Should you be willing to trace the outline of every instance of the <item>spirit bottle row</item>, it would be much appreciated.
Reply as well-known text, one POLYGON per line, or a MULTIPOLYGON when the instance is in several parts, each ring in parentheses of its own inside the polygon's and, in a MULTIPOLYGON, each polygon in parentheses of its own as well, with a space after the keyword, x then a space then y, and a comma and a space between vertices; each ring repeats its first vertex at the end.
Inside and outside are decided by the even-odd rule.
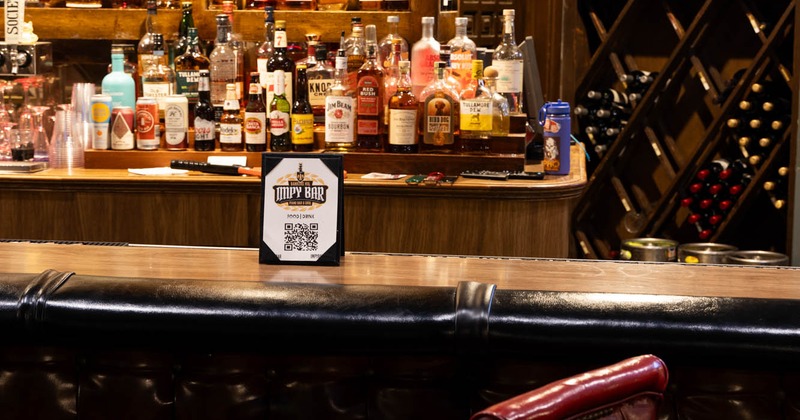
POLYGON ((768 81, 761 81, 752 84, 748 95, 739 103, 733 115, 727 120, 726 124, 742 156, 754 167, 762 166, 774 148, 781 143, 789 121, 791 109, 786 93, 790 90, 785 85, 782 89, 772 82, 768 81))

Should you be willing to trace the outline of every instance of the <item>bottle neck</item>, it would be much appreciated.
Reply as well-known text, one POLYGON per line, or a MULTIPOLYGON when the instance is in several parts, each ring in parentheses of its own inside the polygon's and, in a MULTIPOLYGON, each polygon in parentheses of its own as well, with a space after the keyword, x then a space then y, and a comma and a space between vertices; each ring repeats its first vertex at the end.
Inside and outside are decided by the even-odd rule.
POLYGON ((410 69, 402 69, 398 81, 398 90, 410 91, 413 85, 410 76, 410 69))
POLYGON ((124 72, 124 55, 122 54, 112 54, 112 72, 124 72))
POLYGON ((348 61, 346 56, 341 56, 337 55, 335 65, 335 80, 343 82, 345 81, 347 76, 347 61, 348 61))
POLYGON ((216 42, 219 44, 226 44, 228 43, 229 35, 231 31, 231 27, 228 25, 218 25, 217 30, 217 37, 216 42))
POLYGON ((316 43, 312 42, 309 42, 307 48, 307 58, 308 68, 313 67, 314 64, 315 66, 317 62, 316 55, 316 43))
POLYGON ((204 95, 209 99, 210 99, 210 81, 208 77, 201 77, 199 80, 198 87, 198 91, 201 99, 205 96, 204 95))
POLYGON ((467 36, 467 29, 466 25, 456 25, 455 32, 455 37, 458 38, 466 38, 467 36))
POLYGON ((272 43, 274 39, 275 30, 274 23, 275 22, 265 21, 265 26, 264 24, 265 31, 264 35, 265 37, 265 41, 272 43))
POLYGON ((399 23, 395 22, 391 22, 390 24, 389 22, 389 34, 393 35, 397 35, 399 32, 399 23))
POLYGON ((260 101, 262 97, 260 84, 257 79, 251 79, 249 87, 249 101, 260 101))
POLYGON ((503 24, 503 42, 510 44, 515 44, 514 27, 514 21, 513 17, 509 16, 505 16, 503 24))
POLYGON ((296 89, 294 93, 296 102, 301 103, 308 101, 308 88, 307 75, 305 69, 297 72, 296 89))
POLYGON ((428 39, 433 38, 433 24, 431 23, 424 23, 422 29, 422 39, 428 39))

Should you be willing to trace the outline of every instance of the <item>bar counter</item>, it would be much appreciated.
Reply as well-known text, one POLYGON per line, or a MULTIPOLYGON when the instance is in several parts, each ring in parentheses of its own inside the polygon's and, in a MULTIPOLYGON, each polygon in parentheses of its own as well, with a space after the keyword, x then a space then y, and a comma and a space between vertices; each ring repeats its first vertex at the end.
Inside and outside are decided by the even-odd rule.
MULTIPOLYGON (((49 169, 33 174, 0 174, 0 239, 33 239, 178 245, 259 247, 260 181, 257 177, 212 175, 194 172, 182 175, 146 176, 132 174, 123 169, 49 169)), ((345 182, 345 246, 347 251, 542 257, 567 257, 574 254, 571 246, 570 215, 586 183, 585 159, 576 148, 572 154, 572 173, 562 177, 548 175, 541 181, 491 181, 459 178, 452 186, 408 186, 403 179, 390 181, 362 179, 360 174, 349 174, 345 182)))

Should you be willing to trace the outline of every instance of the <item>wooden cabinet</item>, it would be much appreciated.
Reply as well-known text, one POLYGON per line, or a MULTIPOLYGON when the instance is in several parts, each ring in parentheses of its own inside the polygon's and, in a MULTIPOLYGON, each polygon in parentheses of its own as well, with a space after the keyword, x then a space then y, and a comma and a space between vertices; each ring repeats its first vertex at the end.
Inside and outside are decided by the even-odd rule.
MULTIPOLYGON (((619 77, 638 69, 656 72, 651 86, 634 106, 625 126, 614 140, 608 142, 604 156, 592 155, 590 182, 574 214, 574 229, 580 252, 588 258, 613 258, 623 239, 639 237, 666 237, 682 242, 723 242, 747 249, 768 249, 787 253, 791 252, 793 193, 787 198, 785 207, 776 209, 763 184, 776 178, 778 168, 790 168, 788 192, 794 191, 795 165, 797 95, 795 75, 797 67, 796 1, 786 0, 763 2, 748 0, 707 0, 698 2, 633 0, 600 1, 576 0, 573 13, 566 19, 567 41, 576 47, 570 61, 575 75, 573 104, 586 104, 589 90, 615 89, 622 92, 628 87, 619 77), (747 161, 754 152, 739 146, 742 136, 773 137, 758 163, 749 163, 749 182, 733 199, 732 207, 713 209, 720 215, 709 236, 699 235, 704 226, 693 222, 691 207, 684 207, 701 170, 719 159, 747 161), (787 101, 788 108, 776 117, 763 112, 747 115, 739 108, 742 100, 753 100, 755 83, 769 84, 787 101), (782 130, 752 130, 746 134, 727 125, 730 119, 745 118, 744 126, 752 119, 764 119, 763 128, 776 118, 785 121, 782 130)), ((586 125, 576 118, 575 132, 592 152, 594 140, 581 131, 586 125)))

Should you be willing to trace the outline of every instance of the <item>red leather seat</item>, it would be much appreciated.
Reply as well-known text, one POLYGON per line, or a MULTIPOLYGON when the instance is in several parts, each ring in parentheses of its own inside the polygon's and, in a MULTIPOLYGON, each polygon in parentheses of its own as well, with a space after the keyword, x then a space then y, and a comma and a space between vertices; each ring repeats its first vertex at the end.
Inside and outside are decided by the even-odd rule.
POLYGON ((668 381, 668 371, 664 362, 658 357, 651 355, 643 355, 624 360, 618 363, 560 380, 494 405, 473 415, 470 420, 575 419, 585 418, 596 419, 619 419, 632 420, 655 419, 668 381))

